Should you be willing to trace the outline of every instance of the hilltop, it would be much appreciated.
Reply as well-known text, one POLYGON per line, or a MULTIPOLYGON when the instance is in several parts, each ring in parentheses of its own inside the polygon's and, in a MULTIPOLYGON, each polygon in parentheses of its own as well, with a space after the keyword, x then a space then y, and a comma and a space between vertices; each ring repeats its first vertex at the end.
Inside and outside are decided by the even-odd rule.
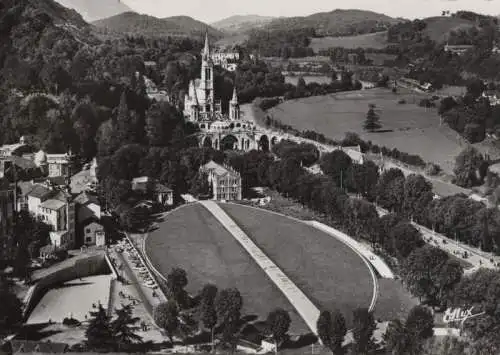
POLYGON ((446 41, 451 31, 456 31, 460 29, 465 29, 475 27, 475 22, 465 19, 457 17, 446 17, 440 16, 438 17, 431 17, 423 19, 423 21, 426 25, 425 29, 423 30, 423 34, 427 36, 432 40, 441 43, 446 41))
POLYGON ((92 0, 55 0, 60 4, 68 8, 73 9, 80 13, 85 20, 89 22, 94 21, 116 15, 128 11, 132 11, 132 9, 120 0, 98 0, 100 1, 92 0))
POLYGON ((93 22, 96 27, 123 34, 133 34, 153 37, 176 36, 200 37, 206 30, 211 38, 217 39, 223 36, 222 32, 202 22, 187 16, 177 16, 160 19, 153 16, 145 15, 132 12, 127 12, 93 22))
POLYGON ((306 17, 300 17, 280 18, 272 21, 265 27, 274 30, 288 30, 310 28, 314 28, 319 35, 338 36, 342 36, 369 33, 385 30, 392 25, 403 21, 403 20, 390 17, 386 15, 364 10, 344 10, 338 9, 330 12, 317 13, 306 17))
POLYGON ((211 26, 223 32, 230 34, 244 33, 252 29, 262 27, 270 23, 270 22, 276 18, 274 17, 255 15, 236 15, 218 21, 211 24, 211 26))

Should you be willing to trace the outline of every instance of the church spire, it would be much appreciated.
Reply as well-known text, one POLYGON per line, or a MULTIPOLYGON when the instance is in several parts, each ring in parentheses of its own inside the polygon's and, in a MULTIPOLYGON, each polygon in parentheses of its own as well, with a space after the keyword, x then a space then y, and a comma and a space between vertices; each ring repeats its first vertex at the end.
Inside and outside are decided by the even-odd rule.
POLYGON ((208 31, 206 31, 205 36, 204 54, 207 57, 205 58, 209 58, 210 56, 210 51, 208 35, 208 31))
POLYGON ((232 98, 231 103, 237 104, 238 102, 237 92, 236 85, 235 85, 233 89, 233 94, 232 98))

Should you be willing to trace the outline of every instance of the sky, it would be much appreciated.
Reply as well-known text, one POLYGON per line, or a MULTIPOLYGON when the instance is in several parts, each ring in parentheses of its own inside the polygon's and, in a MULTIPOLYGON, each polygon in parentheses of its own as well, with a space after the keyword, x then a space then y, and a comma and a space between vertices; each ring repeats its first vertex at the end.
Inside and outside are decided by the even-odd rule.
POLYGON ((304 16, 318 12, 331 11, 338 8, 343 9, 360 9, 373 11, 386 14, 393 17, 402 17, 411 19, 441 15, 442 10, 448 10, 454 12, 458 10, 465 10, 494 15, 500 15, 500 0, 243 0, 123 0, 119 0, 130 6, 134 11, 160 17, 164 17, 180 15, 187 15, 202 21, 211 23, 233 15, 245 15, 254 14, 266 16, 304 16))

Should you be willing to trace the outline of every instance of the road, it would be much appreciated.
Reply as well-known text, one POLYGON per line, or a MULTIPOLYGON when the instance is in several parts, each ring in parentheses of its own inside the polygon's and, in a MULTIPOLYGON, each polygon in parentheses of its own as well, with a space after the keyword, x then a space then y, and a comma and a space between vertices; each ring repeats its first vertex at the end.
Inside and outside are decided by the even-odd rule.
MULTIPOLYGON (((465 252, 468 256, 465 260, 474 266, 472 268, 465 270, 465 274, 473 272, 480 268, 497 269, 497 266, 500 262, 500 257, 492 255, 491 253, 486 253, 476 248, 474 248, 444 236, 416 223, 412 222, 413 226, 417 228, 422 234, 426 242, 434 246, 438 247, 446 252, 459 258, 463 258, 465 252), (489 260, 493 258, 493 263, 489 260)), ((380 216, 388 214, 388 211, 380 207, 376 207, 380 216)))

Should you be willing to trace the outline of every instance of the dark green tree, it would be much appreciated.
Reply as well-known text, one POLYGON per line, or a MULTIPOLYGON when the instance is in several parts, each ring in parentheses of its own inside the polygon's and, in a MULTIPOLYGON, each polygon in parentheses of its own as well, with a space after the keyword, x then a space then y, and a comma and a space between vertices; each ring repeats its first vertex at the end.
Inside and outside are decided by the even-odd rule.
POLYGON ((375 345, 372 338, 375 330, 376 326, 375 320, 372 312, 365 308, 358 308, 353 311, 353 333, 354 343, 352 347, 355 353, 360 355, 363 354, 372 354, 375 348, 375 345))
POLYGON ((215 327, 217 324, 217 314, 215 306, 215 300, 217 296, 218 288, 214 285, 208 284, 204 286, 201 295, 201 302, 200 307, 201 319, 205 327, 210 330, 212 347, 212 352, 215 352, 215 344, 214 339, 215 327))
POLYGON ((281 308, 277 308, 269 313, 266 321, 267 325, 268 331, 274 343, 275 347, 275 352, 277 355, 279 347, 286 338, 288 332, 291 324, 291 319, 287 311, 281 308))
POLYGON ((90 351, 110 351, 116 346, 116 342, 113 336, 113 332, 108 315, 102 305, 99 303, 97 311, 91 311, 90 313, 91 317, 85 333, 86 338, 85 343, 86 349, 90 351))
POLYGON ((456 158, 455 163, 454 173, 456 178, 456 184, 463 187, 471 187, 476 185, 480 183, 481 179, 479 172, 480 167, 483 163, 484 159, 477 149, 471 146, 467 146, 456 158))
POLYGON ((317 323, 318 335, 324 345, 330 349, 334 355, 342 355, 343 353, 342 343, 343 343, 345 336, 347 332, 347 328, 345 319, 341 313, 337 311, 332 312, 326 311, 322 311, 318 319, 317 323))
POLYGON ((14 293, 12 289, 12 286, 6 278, 0 277, 0 303, 3 307, 0 307, 0 336, 2 338, 10 333, 14 333, 17 328, 22 322, 22 304, 21 302, 14 293))
POLYGON ((116 317, 111 323, 111 326, 113 337, 117 347, 117 351, 125 351, 130 348, 131 345, 137 343, 142 343, 142 337, 136 333, 140 328, 136 325, 141 319, 137 317, 133 317, 132 312, 132 307, 129 303, 128 305, 122 305, 122 309, 115 309, 116 317))
POLYGON ((375 105, 371 104, 370 103, 368 112, 367 112, 365 121, 363 125, 364 129, 370 132, 374 132, 374 131, 379 129, 383 126, 379 123, 380 119, 379 115, 376 113, 375 109, 376 109, 375 105))
POLYGON ((169 302, 160 303, 154 310, 153 315, 155 323, 161 328, 165 330, 167 333, 171 343, 173 344, 173 337, 179 328, 179 309, 175 301, 167 301, 169 302))
POLYGON ((173 268, 171 272, 167 276, 167 287, 169 291, 169 298, 173 299, 181 309, 187 308, 187 294, 184 289, 188 283, 187 274, 185 270, 181 268, 173 268))

